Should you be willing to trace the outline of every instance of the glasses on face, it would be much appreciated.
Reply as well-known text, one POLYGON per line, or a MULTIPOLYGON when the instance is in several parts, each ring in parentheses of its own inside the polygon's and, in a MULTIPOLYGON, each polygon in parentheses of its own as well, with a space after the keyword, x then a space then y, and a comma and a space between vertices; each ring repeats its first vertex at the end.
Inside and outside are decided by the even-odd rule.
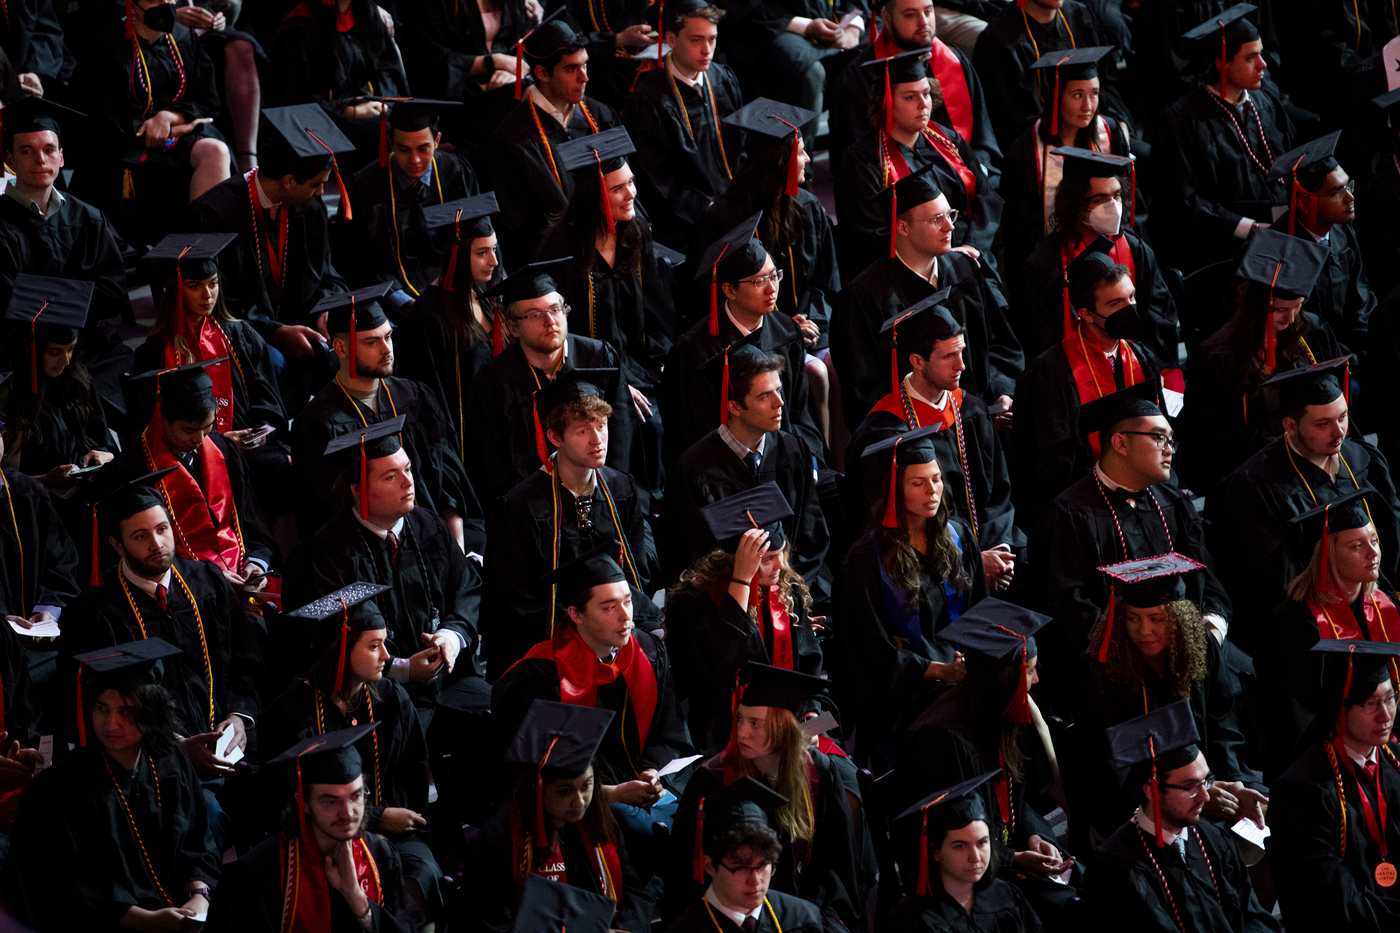
POLYGON ((1209 792, 1216 780, 1215 774, 1208 774, 1203 780, 1190 780, 1178 785, 1165 783, 1160 786, 1164 788, 1180 790, 1192 798, 1197 797, 1201 791, 1209 792))
POLYGON ((1354 194, 1355 186, 1355 179, 1351 179, 1346 184, 1335 189, 1328 194, 1332 197, 1341 197, 1343 193, 1350 194, 1354 194))
POLYGON ((1164 450, 1169 449, 1173 451, 1178 449, 1180 442, 1174 438, 1158 432, 1132 431, 1123 431, 1118 433, 1133 435, 1144 436, 1151 439, 1154 447, 1159 450, 1164 450))
POLYGON ((933 215, 925 221, 930 225, 937 226, 941 226, 945 225, 951 228, 955 225, 960 215, 960 211, 956 209, 951 210, 933 215))
POLYGON ((757 876, 772 869, 772 863, 766 861, 753 866, 741 866, 739 867, 731 866, 722 862, 718 865, 736 878, 743 878, 747 876, 757 876))
POLYGON ((565 304, 535 311, 525 315, 513 316, 515 321, 527 321, 533 324, 545 323, 549 318, 562 318, 567 316, 571 310, 571 305, 565 304))
POLYGON ((758 277, 751 279, 741 280, 741 282, 755 285, 761 289, 772 285, 776 285, 782 281, 784 277, 784 270, 778 269, 768 275, 758 277))
POLYGON ((1384 709, 1387 714, 1394 714, 1400 704, 1400 699, 1395 692, 1391 691, 1386 697, 1380 698, 1372 697, 1360 705, 1367 715, 1373 715, 1384 709))

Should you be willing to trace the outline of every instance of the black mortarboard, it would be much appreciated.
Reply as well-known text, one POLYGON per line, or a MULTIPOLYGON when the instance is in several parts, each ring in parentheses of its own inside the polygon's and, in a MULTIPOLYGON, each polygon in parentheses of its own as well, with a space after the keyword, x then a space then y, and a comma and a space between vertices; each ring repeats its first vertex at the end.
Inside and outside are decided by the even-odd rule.
POLYGON ((95 282, 20 273, 15 276, 5 319, 20 325, 27 325, 30 349, 31 392, 38 392, 38 342, 45 341, 66 345, 74 343, 85 325, 95 282))
POLYGON ((753 777, 743 777, 726 785, 698 801, 694 808, 696 823, 692 857, 692 872, 694 880, 702 883, 705 878, 703 852, 717 836, 736 824, 749 822, 770 825, 768 811, 773 811, 787 803, 787 798, 753 777))
POLYGON ((388 320, 379 301, 393 289, 391 283, 382 282, 374 285, 325 297, 312 307, 309 316, 313 321, 323 312, 327 314, 326 329, 329 334, 349 333, 353 344, 355 332, 372 330, 381 326, 388 320))
POLYGON ((872 444, 863 451, 862 458, 881 457, 878 463, 882 469, 888 454, 890 480, 882 523, 882 527, 893 528, 898 526, 897 501, 898 470, 900 466, 933 462, 937 460, 937 453, 932 438, 942 428, 941 424, 922 427, 872 444))
MULTIPOLYGON (((1361 487, 1335 499, 1317 506, 1289 519, 1290 526, 1296 533, 1294 544, 1305 564, 1310 559, 1314 544, 1318 544, 1319 564, 1317 571, 1317 584, 1319 591, 1328 592, 1335 589, 1331 576, 1328 538, 1331 534, 1365 527, 1373 523, 1367 498, 1376 492, 1369 487, 1361 487)), ((1378 499, 1378 509, 1385 507, 1378 499)))
POLYGON ((1240 277, 1271 287, 1274 296, 1293 298, 1309 295, 1329 254, 1326 246, 1267 228, 1256 228, 1236 273, 1240 277))
POLYGON ((738 127, 746 132, 745 141, 748 157, 752 159, 772 146, 784 143, 790 139, 790 148, 784 193, 791 198, 797 196, 802 174, 798 151, 802 143, 800 129, 818 117, 817 112, 761 97, 723 118, 723 123, 738 127))
POLYGON ((873 200, 887 201, 890 206, 890 259, 896 256, 896 223, 899 215, 941 197, 942 193, 931 173, 935 163, 929 163, 882 189, 873 196, 873 200))
POLYGON ((955 319, 943 303, 951 295, 951 287, 945 287, 932 294, 885 321, 880 328, 880 334, 889 334, 891 353, 891 392, 897 395, 900 389, 899 334, 902 327, 907 340, 906 347, 930 339, 936 340, 951 339, 965 332, 965 328, 955 319))
POLYGON ((499 212, 499 206, 493 191, 481 194, 424 208, 423 213, 424 224, 436 243, 440 243, 444 253, 440 283, 443 291, 453 291, 460 287, 471 288, 471 262, 459 263, 459 248, 477 238, 488 237, 495 233, 490 217, 499 212))
POLYGON ((145 260, 162 262, 162 266, 184 278, 202 280, 214 277, 219 271, 218 257, 222 250, 237 239, 237 233, 174 233, 166 236, 144 256, 145 260))
POLYGON ((1263 384, 1265 404, 1269 410, 1286 413, 1306 406, 1331 404, 1339 397, 1349 398, 1349 359, 1338 358, 1300 368, 1279 372, 1263 384))
POLYGON ((829 683, 822 678, 754 661, 749 661, 738 671, 735 689, 737 703, 751 707, 775 707, 789 710, 797 714, 809 709, 814 698, 826 691, 829 683))
POLYGON ((615 903, 613 899, 574 885, 559 883, 532 873, 526 875, 519 906, 511 928, 511 933, 553 933, 566 930, 576 933, 607 933, 613 926, 615 903))
POLYGON ((795 514, 775 482, 770 481, 754 488, 727 497, 702 508, 700 513, 718 546, 727 551, 735 551, 742 535, 751 529, 760 528, 768 531, 770 535, 767 545, 768 550, 780 549, 786 541, 782 522, 795 514))
POLYGON ((182 403, 178 408, 185 410, 196 408, 208 412, 216 409, 213 381, 207 372, 207 368, 228 361, 228 356, 215 359, 193 362, 170 368, 150 371, 124 378, 123 383, 129 410, 142 413, 151 412, 151 422, 160 416, 162 402, 174 399, 182 403))
POLYGON ((300 814, 303 838, 310 838, 310 833, 305 822, 305 790, 315 784, 346 785, 363 776, 363 761, 355 744, 379 725, 379 721, 368 721, 362 724, 309 737, 267 762, 295 788, 295 796, 300 814))
POLYGON ((1100 449, 1106 449, 1113 427, 1126 420, 1147 417, 1164 417, 1159 401, 1157 383, 1145 380, 1081 405, 1079 413, 1079 431, 1085 438, 1099 434, 1100 449))
POLYGON ((1322 638, 1310 650, 1318 653, 1322 660, 1322 694, 1324 707, 1339 707, 1344 714, 1345 706, 1354 706, 1365 702, 1386 677, 1394 677, 1397 659, 1400 659, 1400 642, 1322 638))
POLYGON ((364 489, 368 479, 368 461, 390 456, 403 448, 401 434, 405 421, 405 415, 396 416, 334 437, 328 442, 323 455, 350 482, 357 482, 360 486, 360 518, 368 520, 368 497, 364 489))
POLYGON ((264 163, 275 164, 282 171, 292 171, 294 166, 301 168, 299 174, 311 175, 330 168, 335 176, 340 196, 340 218, 347 221, 352 220, 352 210, 343 178, 335 162, 335 155, 354 152, 355 146, 334 123, 327 112, 316 103, 304 104, 261 110, 265 125, 260 135, 260 157, 264 163))
POLYGON ((3 124, 4 147, 6 152, 12 151, 14 135, 25 133, 51 131, 58 135, 61 148, 64 127, 71 128, 74 123, 86 119, 86 115, 42 97, 26 97, 0 110, 0 120, 3 124))
POLYGON ((930 877, 931 863, 928 852, 930 834, 941 842, 948 832, 958 830, 976 821, 988 821, 988 814, 982 788, 990 780, 999 776, 1002 771, 992 771, 929 795, 895 817, 895 823, 918 816, 921 820, 920 837, 919 876, 916 887, 916 896, 928 896, 934 888, 930 877))
POLYGON ((560 405, 586 397, 604 398, 602 387, 616 379, 619 371, 615 368, 595 368, 591 369, 571 369, 559 374, 535 393, 535 405, 542 422, 551 410, 560 405))
POLYGON ((387 629, 387 623, 373 599, 392 588, 385 585, 357 582, 325 595, 293 611, 286 613, 286 617, 306 620, 314 624, 313 642, 320 647, 339 640, 339 651, 334 687, 337 692, 343 690, 343 678, 350 636, 361 632, 387 629))
POLYGON ((1068 287, 1078 292, 1086 281, 1101 281, 1106 272, 1117 264, 1111 253, 1113 242, 1100 234, 1080 252, 1066 267, 1066 276, 1068 287))
POLYGON ((554 292, 558 292, 558 284, 551 274, 551 270, 559 269, 574 257, 563 258, 527 264, 508 276, 485 293, 486 297, 499 296, 507 306, 516 302, 537 299, 554 292))
POLYGON ((886 88, 891 85, 914 82, 932 76, 928 62, 931 53, 926 49, 917 49, 863 63, 862 67, 884 71, 886 88))
POLYGON ((1205 569, 1205 565, 1180 553, 1170 552, 1150 557, 1123 561, 1096 568, 1110 578, 1111 591, 1109 609, 1111 618, 1115 599, 1122 599, 1127 605, 1141 609, 1154 608, 1186 598, 1185 575, 1205 569))
POLYGON ((1303 214, 1311 227, 1317 224, 1317 193, 1329 173, 1339 166, 1333 154, 1342 132, 1338 130, 1293 149, 1278 157, 1270 168, 1267 180, 1282 180, 1289 185, 1288 234, 1295 234, 1299 210, 1299 201, 1303 202, 1303 214))
POLYGON ((591 764, 616 714, 605 708, 562 703, 536 698, 531 704, 504 758, 507 763, 525 765, 543 772, 543 780, 577 777, 585 772, 591 764))
POLYGON ((1060 90, 1066 82, 1077 80, 1088 80, 1099 77, 1098 64, 1103 57, 1113 51, 1113 47, 1101 46, 1056 50, 1041 56, 1030 68, 1035 71, 1042 105, 1050 108, 1050 121, 1047 125, 1049 134, 1059 133, 1058 114, 1060 90), (1054 69, 1054 80, 1041 80, 1044 69, 1054 69))
POLYGON ((533 64, 548 58, 566 46, 581 40, 580 36, 564 18, 556 18, 557 9, 544 18, 539 25, 526 34, 522 41, 524 58, 533 64))
POLYGON ((147 675, 151 682, 156 682, 154 666, 162 660, 182 655, 182 650, 160 638, 154 637, 119 644, 73 656, 78 665, 76 696, 79 731, 79 744, 85 746, 87 713, 83 698, 85 681, 89 696, 95 699, 103 687, 104 679, 124 680, 129 677, 147 675))
POLYGON ((567 171, 596 170, 601 162, 603 174, 616 171, 626 164, 626 157, 633 154, 636 150, 625 127, 620 126, 593 134, 568 140, 555 145, 556 161, 560 168, 567 171))
POLYGON ((463 106, 461 101, 431 99, 427 98, 414 98, 403 100, 388 100, 389 108, 387 120, 388 129, 409 132, 417 132, 440 123, 443 110, 452 110, 463 106))
POLYGON ((767 261, 767 251, 755 237, 762 215, 761 210, 738 225, 708 247, 697 267, 696 280, 710 279, 709 332, 711 336, 718 336, 718 283, 731 284, 759 272, 767 261))
POLYGON ((1370 99, 1370 103, 1382 111, 1387 118, 1392 131, 1400 131, 1400 87, 1370 99))
POLYGON ((1064 171, 1066 175, 1077 175, 1083 177, 1116 177, 1130 170, 1133 160, 1127 157, 1098 151, 1074 147, 1059 147, 1054 150, 1054 154, 1064 158, 1064 171))
POLYGON ((618 542, 605 542, 543 576, 539 582, 557 586, 559 594, 566 600, 594 587, 624 581, 626 577, 615 556, 619 550, 618 542))
POLYGON ((986 598, 962 614, 939 633, 940 638, 955 644, 962 650, 973 652, 993 660, 1010 660, 1025 647, 1029 657, 1035 655, 1028 650, 1035 645, 1031 639, 1042 627, 1052 621, 1050 617, 996 598, 986 598))
POLYGON ((164 503, 164 498, 155 485, 178 467, 170 467, 134 478, 110 490, 95 503, 96 516, 100 528, 111 535, 116 536, 119 523, 133 515, 164 503))
POLYGON ((1161 825, 1160 784, 1168 772, 1192 764, 1201 752, 1196 744, 1199 740, 1189 702, 1181 700, 1120 724, 1108 727, 1106 733, 1111 762, 1121 781, 1139 786, 1150 781, 1152 785, 1152 797, 1158 848, 1164 844, 1161 825))

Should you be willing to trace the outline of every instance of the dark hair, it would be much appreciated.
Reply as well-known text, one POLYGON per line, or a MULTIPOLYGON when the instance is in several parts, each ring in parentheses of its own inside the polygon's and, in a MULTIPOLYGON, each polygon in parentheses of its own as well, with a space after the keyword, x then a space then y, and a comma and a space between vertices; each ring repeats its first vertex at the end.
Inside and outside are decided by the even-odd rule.
POLYGON ((952 710, 957 718, 957 725, 966 728, 973 743, 984 756, 984 760, 999 752, 1007 775, 1013 782, 1022 780, 1027 759, 1021 740, 1028 725, 1012 722, 1001 713, 1019 690, 1022 675, 1019 649, 1009 660, 995 660, 979 654, 969 654, 966 663, 966 674, 962 681, 947 690, 915 723, 914 729, 928 721, 936 721, 952 710))
MULTIPOLYGON (((1270 300, 1270 287, 1265 284, 1246 279, 1238 285, 1236 293, 1236 310, 1224 329, 1225 356, 1230 372, 1244 393, 1254 392, 1268 377, 1264 371, 1264 360, 1260 354, 1264 344, 1265 328, 1272 326, 1272 313, 1266 309, 1270 300)), ((1307 357, 1303 345, 1312 328, 1301 309, 1292 324, 1276 336, 1276 372, 1285 371, 1307 357)))
MULTIPOLYGON (((1069 240, 1078 240, 1081 216, 1088 206, 1089 190, 1093 176, 1064 177, 1056 189, 1053 202, 1050 223, 1051 230, 1069 240)), ((1109 176, 1119 179, 1121 193, 1124 198, 1129 197, 1130 183, 1126 173, 1109 176)))
MULTIPOLYGON (((1079 148, 1093 149, 1098 136, 1098 119, 1102 102, 1102 95, 1096 105, 1088 125, 1077 130, 1072 145, 1079 148)), ((1039 124, 1038 134, 1042 142, 1059 144, 1056 141, 1059 127, 1050 127, 1052 108, 1043 104, 1039 124)), ((1097 74, 1092 78, 1067 78, 1060 80, 1058 93, 1062 96, 1067 92, 1069 83, 1074 80, 1099 80, 1101 91, 1103 86, 1102 79, 1097 74)), ((1042 79, 1046 81, 1052 90, 1055 86, 1054 76, 1047 76, 1042 79)))
POLYGON ((201 422, 211 413, 217 411, 217 402, 214 398, 201 395, 190 395, 182 393, 168 393, 160 400, 162 420, 169 422, 180 421, 201 422))
MULTIPOLYGON (((328 696, 335 695, 335 683, 336 671, 339 664, 339 639, 331 640, 323 649, 311 666, 307 678, 310 685, 328 696)), ((367 634, 381 630, 376 629, 367 631, 351 632, 347 638, 346 653, 346 670, 350 667, 349 655, 355 648, 361 638, 367 634)), ((376 685, 366 684, 366 689, 374 690, 376 685)), ((349 699, 343 694, 338 694, 343 699, 349 699)))
POLYGON ((699 18, 717 26, 727 15, 727 11, 721 7, 711 4, 700 7, 695 7, 677 4, 665 12, 664 31, 678 33, 684 28, 684 19, 699 18))
MULTIPOLYGON (((591 256, 595 249, 596 238, 605 223, 601 205, 604 194, 601 180, 598 171, 584 171, 575 174, 575 187, 567 208, 556 222, 560 225, 573 257, 591 256)), ((616 270, 640 276, 643 246, 642 228, 639 219, 627 220, 616 220, 616 254, 613 266, 616 270)))
POLYGON ((1097 291, 1104 285, 1115 285, 1132 273, 1125 264, 1115 264, 1110 267, 1097 263, 1089 264, 1095 273, 1092 277, 1087 274, 1071 275, 1069 289, 1069 299, 1074 310, 1085 309, 1097 311, 1097 291))
POLYGON ((736 402, 742 407, 755 379, 760 375, 785 372, 785 364, 783 358, 775 353, 770 353, 759 359, 743 358, 730 361, 729 400, 736 402))
MULTIPOLYGON (((130 515, 118 521, 114 528, 109 524, 105 526, 106 536, 115 538, 120 542, 124 543, 123 530, 125 521, 129 520, 131 516, 130 515)), ((167 521, 173 524, 173 519, 168 509, 163 501, 157 504, 165 513, 167 517, 167 521)))
MULTIPOLYGON (((176 306, 176 295, 179 279, 173 272, 165 282, 160 301, 157 306, 154 321, 148 333, 149 338, 163 337, 163 342, 174 341, 175 348, 185 353, 189 351, 183 335, 173 333, 173 328, 176 306)), ((234 318, 227 308, 225 300, 224 274, 220 272, 215 274, 220 282, 214 306, 210 318, 220 324, 232 322, 234 318)))
POLYGON ((787 174, 793 146, 789 143, 768 146, 735 174, 723 196, 725 201, 735 209, 735 216, 747 217, 761 211, 762 215, 756 235, 776 264, 790 246, 799 249, 808 230, 807 219, 796 198, 786 195, 787 174))
MULTIPOLYGON (((1227 65, 1232 61, 1244 44, 1261 39, 1261 35, 1251 22, 1246 19, 1239 19, 1225 30, 1226 46, 1225 60, 1227 65)), ((1203 83, 1219 86, 1220 81, 1220 71, 1216 64, 1218 53, 1213 50, 1217 47, 1212 44, 1212 50, 1209 54, 1209 65, 1203 77, 1203 83)))
MULTIPOLYGON (((985 871, 974 885, 974 890, 981 891, 988 887, 995 882, 1000 865, 997 856, 997 848, 996 844, 990 844, 988 862, 985 871)), ((930 851, 942 848, 948 834, 955 829, 945 827, 929 830, 927 841, 930 851)), ((935 873, 940 871, 930 854, 929 867, 931 873, 935 873)), ((984 819, 971 822, 984 822, 988 827, 989 841, 993 838, 990 821, 984 819)))
POLYGON ((159 757, 176 749, 175 734, 180 727, 174 701, 170 693, 161 685, 151 682, 149 673, 135 673, 119 672, 94 678, 84 689, 83 714, 88 731, 93 731, 93 708, 100 697, 106 690, 114 690, 134 707, 133 720, 142 734, 142 748, 152 757, 159 757))
MULTIPOLYGON (((537 798, 540 788, 538 777, 543 778, 543 791, 556 780, 572 780, 580 775, 568 774, 546 767, 539 776, 535 768, 523 767, 516 776, 507 798, 511 825, 521 830, 512 834, 512 866, 517 888, 523 888, 525 876, 534 869, 534 830, 537 798)), ((595 845, 605 845, 617 838, 618 828, 595 760, 589 764, 594 773, 593 796, 579 824, 583 834, 595 845)))
MULTIPOLYGON (((957 329, 950 335, 940 337, 933 326, 921 326, 917 322, 911 332, 900 338, 905 341, 903 346, 906 359, 909 354, 915 354, 927 360, 931 357, 938 342, 966 335, 966 328, 961 322, 957 322, 957 329)), ((927 316, 921 315, 916 321, 927 316)))
MULTIPOLYGON (((871 125, 875 127, 881 126, 885 114, 884 101, 884 88, 883 75, 881 78, 872 83, 869 97, 867 101, 867 117, 871 125)), ((936 78, 931 75, 927 79, 932 97, 931 102, 932 110, 936 111, 943 106, 944 98, 939 84, 936 78)), ((892 95, 895 84, 916 82, 892 82, 891 87, 892 95)))
MULTIPOLYGON (((300 836, 301 830, 295 795, 295 783, 292 784, 292 795, 284 807, 280 815, 280 825, 283 832, 290 838, 296 838, 300 836)), ((360 824, 355 833, 356 838, 365 832, 365 826, 370 814, 370 808, 367 803, 363 810, 360 824)), ((308 815, 308 824, 310 820, 311 788, 315 785, 307 784, 305 788, 306 798, 305 802, 308 815)), ((365 793, 369 795, 368 781, 365 781, 365 793)))
POLYGON ((753 821, 740 821, 727 824, 723 829, 710 835, 708 839, 702 838, 702 851, 717 866, 724 857, 746 848, 756 855, 764 858, 768 864, 776 865, 782 854, 782 846, 775 832, 769 824, 753 821))
MULTIPOLYGON (((916 606, 924 589, 926 556, 914 548, 901 523, 890 529, 880 524, 884 512, 877 512, 873 517, 885 572, 907 595, 907 606, 916 606)), ((961 592, 966 592, 971 586, 972 581, 962 562, 962 550, 954 541, 949 527, 950 507, 946 489, 934 517, 927 520, 928 559, 941 579, 931 584, 938 587, 944 580, 961 592)), ((899 468, 895 486, 896 514, 903 509, 903 480, 908 464, 899 468)))
POLYGON ((536 69, 541 69, 548 73, 552 72, 564 58, 588 48, 588 41, 584 35, 576 33, 567 39, 551 54, 541 59, 528 61, 529 69, 529 75, 533 77, 536 69))
POLYGON ((45 439, 42 413, 47 410, 72 412, 78 431, 77 446, 84 451, 106 446, 109 442, 99 431, 101 415, 91 375, 81 361, 76 350, 67 367, 58 377, 50 378, 44 375, 41 361, 49 343, 41 334, 36 342, 35 358, 40 368, 37 393, 29 393, 30 368, 29 335, 12 332, 11 347, 11 367, 13 371, 6 434, 6 461, 18 462, 25 444, 32 439, 39 444, 45 439))
POLYGON ((583 396, 583 397, 559 404, 550 409, 543 420, 543 427, 547 430, 562 436, 570 423, 581 421, 607 420, 612 414, 612 406, 605 400, 597 396, 583 396))
MULTIPOLYGON (((285 143, 278 140, 270 140, 267 144, 260 144, 258 154, 260 174, 266 177, 280 179, 286 175, 291 175, 298 184, 303 184, 319 174, 332 168, 332 156, 326 155, 323 160, 316 157, 300 157, 285 143)), ((267 136, 268 132, 264 130, 262 135, 267 136)))
MULTIPOLYGON (((337 52, 339 11, 336 3, 320 3, 312 5, 311 17, 315 27, 307 32, 305 52, 310 60, 311 74, 318 75, 326 84, 335 85, 337 77, 349 83, 348 65, 337 52)), ((352 0, 350 5, 354 23, 349 31, 351 36, 357 40, 366 60, 357 64, 370 74, 377 73, 384 65, 397 66, 397 57, 392 38, 380 17, 375 3, 370 0, 352 0)), ((381 89, 376 93, 387 93, 381 89)))

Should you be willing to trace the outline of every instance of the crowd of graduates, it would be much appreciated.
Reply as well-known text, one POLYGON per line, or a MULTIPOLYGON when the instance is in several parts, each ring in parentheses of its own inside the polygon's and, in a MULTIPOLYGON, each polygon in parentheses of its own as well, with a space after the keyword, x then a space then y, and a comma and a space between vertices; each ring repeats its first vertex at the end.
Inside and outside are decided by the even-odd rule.
POLYGON ((1211 933, 1400 930, 1400 745, 1393 736, 1400 676, 1400 500, 1390 466, 1400 435, 1400 20, 1383 0, 829 0, 3 0, 0 4, 0 309, 0 908, 31 930, 798 933, 1119 929, 1211 933))

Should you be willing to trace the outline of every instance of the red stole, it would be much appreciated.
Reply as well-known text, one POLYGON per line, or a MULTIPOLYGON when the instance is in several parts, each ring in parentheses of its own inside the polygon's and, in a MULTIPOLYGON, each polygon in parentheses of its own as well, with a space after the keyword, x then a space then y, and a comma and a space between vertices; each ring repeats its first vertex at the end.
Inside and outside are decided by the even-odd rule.
MULTIPOLYGON (((955 171, 963 185, 969 211, 975 199, 976 177, 971 168, 965 164, 954 142, 938 130, 931 122, 920 134, 943 159, 947 165, 955 171)), ((911 170, 899 149, 899 143, 882 130, 882 147, 886 155, 885 179, 886 187, 909 175, 911 170)))
POLYGON ((236 572, 241 568, 245 554, 239 521, 224 457, 218 447, 206 436, 199 450, 199 463, 204 483, 203 490, 186 468, 164 445, 157 425, 152 424, 141 435, 147 468, 152 473, 168 467, 178 468, 157 483, 173 520, 178 556, 188 560, 204 560, 236 572))
POLYGON ((760 587, 750 585, 749 608, 758 608, 757 621, 761 634, 764 630, 764 615, 760 602, 760 588, 765 593, 772 633, 772 653, 771 662, 773 666, 787 670, 793 670, 793 655, 791 622, 789 614, 781 599, 779 587, 760 587))
MULTIPOLYGON (((916 425, 910 424, 911 429, 915 427, 925 427, 941 423, 940 430, 952 427, 955 422, 955 411, 960 410, 963 400, 963 388, 952 390, 950 403, 946 403, 941 411, 910 395, 909 401, 920 424, 916 425)), ((905 411, 900 393, 889 393, 872 408, 872 412, 878 411, 891 414, 909 424, 908 413, 905 411)))
MULTIPOLYGON (((1364 617, 1371 641, 1400 642, 1400 613, 1394 603, 1377 587, 1372 591, 1372 595, 1363 600, 1364 617)), ((1324 639, 1340 639, 1367 640, 1350 607, 1339 604, 1328 606, 1318 606, 1309 600, 1308 607, 1318 625, 1320 637, 1324 639)))
MULTIPOLYGON (((285 832, 279 837, 284 897, 280 933, 331 933, 330 891, 320 853, 302 840, 289 840, 285 832)), ((360 836, 351 844, 357 880, 368 901, 383 904, 383 893, 377 866, 364 838, 360 836)))
POLYGON ((224 434, 234 428, 234 409, 232 371, 233 350, 221 327, 209 318, 198 319, 198 333, 192 341, 190 333, 184 334, 187 344, 195 347, 193 359, 186 359, 176 351, 173 339, 167 336, 164 355, 165 367, 172 368, 190 362, 228 357, 225 362, 205 368, 213 383, 216 406, 216 430, 224 434))
POLYGON ((551 660, 556 666, 559 677, 561 701, 567 704, 585 706, 597 706, 597 686, 612 683, 620 675, 626 683, 628 698, 636 714, 636 726, 639 740, 638 755, 644 749, 657 704, 657 685, 655 672, 650 661, 634 636, 618 651, 612 664, 601 663, 579 636, 573 624, 560 627, 553 640, 536 643, 525 656, 526 659, 551 660))
MULTIPOLYGON (((944 99, 944 106, 952 126, 965 141, 972 141, 974 110, 964 70, 955 53, 935 37, 930 50, 931 56, 929 63, 944 99)), ((888 32, 882 32, 873 42, 874 55, 877 60, 900 54, 905 51, 890 40, 888 32)))
MULTIPOLYGON (((348 32, 353 28, 355 21, 353 9, 348 9, 343 12, 337 11, 336 31, 341 33, 348 32)), ((288 14, 288 18, 311 18, 314 14, 316 4, 311 0, 303 0, 288 14)), ((321 0, 320 5, 325 6, 335 5, 335 0, 321 0)))
MULTIPOLYGON (((1073 330, 1064 337, 1061 344, 1074 376, 1079 401, 1081 405, 1098 399, 1117 390, 1110 364, 1095 342, 1085 339, 1082 333, 1082 324, 1076 324, 1073 330)), ((1120 340, 1118 351, 1125 387, 1143 382, 1144 372, 1132 349, 1126 341, 1120 340)), ((1097 435, 1090 435, 1088 439, 1094 461, 1098 460, 1101 453, 1097 435)))
MULTIPOLYGON (((1078 319, 1071 304, 1068 292, 1068 281, 1067 266, 1086 248, 1091 237, 1083 242, 1073 243, 1062 237, 1061 242, 1063 285, 1063 301, 1064 309, 1063 334, 1069 335, 1078 319)), ((1121 233, 1115 237, 1109 254, 1115 263, 1126 266, 1131 280, 1136 285, 1135 264, 1130 247, 1124 235, 1121 233)))
POLYGON ((567 866, 564 859, 562 841, 559 845, 544 854, 542 859, 537 853, 532 873, 548 880, 563 884, 568 884, 567 866))

